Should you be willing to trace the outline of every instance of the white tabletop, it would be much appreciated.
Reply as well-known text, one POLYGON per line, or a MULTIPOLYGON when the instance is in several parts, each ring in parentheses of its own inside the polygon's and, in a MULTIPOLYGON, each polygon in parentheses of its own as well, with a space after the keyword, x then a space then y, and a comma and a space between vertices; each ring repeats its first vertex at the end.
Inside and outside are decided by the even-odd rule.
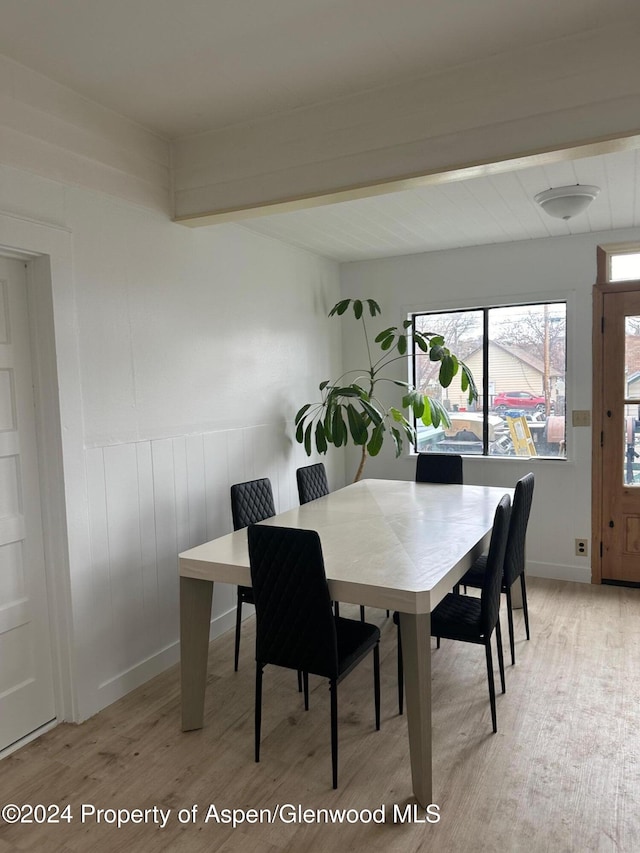
MULTIPOLYGON (((330 592, 335 600, 413 613, 429 613, 488 545, 496 506, 502 495, 513 490, 499 487, 447 485, 367 479, 270 519, 262 523, 316 530, 320 534, 330 592)), ((191 549, 179 555, 181 577, 251 585, 246 530, 241 530, 191 549)))

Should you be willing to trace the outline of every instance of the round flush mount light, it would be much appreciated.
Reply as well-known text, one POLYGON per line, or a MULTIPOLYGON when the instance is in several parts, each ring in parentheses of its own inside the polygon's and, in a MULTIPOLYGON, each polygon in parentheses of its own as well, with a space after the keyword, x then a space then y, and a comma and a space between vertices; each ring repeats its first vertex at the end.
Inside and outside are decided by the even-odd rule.
POLYGON ((547 214, 555 218, 567 220, 585 211, 600 192, 599 187, 588 185, 576 185, 572 186, 553 188, 537 194, 534 199, 543 209, 547 214))

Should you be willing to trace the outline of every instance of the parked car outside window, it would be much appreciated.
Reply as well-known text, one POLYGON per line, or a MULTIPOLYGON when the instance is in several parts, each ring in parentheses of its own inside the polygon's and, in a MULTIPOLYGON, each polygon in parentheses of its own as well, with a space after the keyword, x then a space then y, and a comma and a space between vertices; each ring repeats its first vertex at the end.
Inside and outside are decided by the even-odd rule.
POLYGON ((517 409, 541 411, 545 411, 546 404, 544 396, 534 395, 526 391, 507 391, 497 395, 494 400, 493 407, 496 412, 503 412, 509 409, 517 409))

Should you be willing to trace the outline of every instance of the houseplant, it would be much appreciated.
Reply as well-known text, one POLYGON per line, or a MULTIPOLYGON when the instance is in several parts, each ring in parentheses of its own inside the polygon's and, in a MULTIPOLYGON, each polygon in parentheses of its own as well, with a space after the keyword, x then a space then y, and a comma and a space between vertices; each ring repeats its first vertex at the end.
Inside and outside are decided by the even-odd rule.
POLYGON ((448 387, 456 375, 460 375, 461 386, 470 403, 477 399, 477 389, 472 375, 467 366, 448 349, 441 334, 418 332, 412 320, 403 321, 402 327, 390 326, 379 332, 373 340, 380 352, 374 351, 367 328, 366 313, 373 319, 382 312, 374 299, 342 299, 330 310, 329 317, 342 316, 351 308, 356 320, 360 322, 368 359, 368 367, 346 371, 334 381, 326 379, 319 384, 321 399, 315 403, 305 403, 295 416, 296 440, 304 446, 307 455, 311 455, 314 444, 320 454, 326 453, 330 444, 340 448, 350 441, 361 448, 361 456, 354 483, 361 478, 367 458, 379 454, 386 437, 394 442, 396 458, 401 455, 405 439, 413 444, 416 439, 415 428, 407 416, 412 411, 415 418, 428 426, 450 425, 448 413, 440 401, 420 392, 411 384, 387 375, 389 366, 408 355, 409 341, 433 362, 439 362, 438 381, 442 388, 448 387), (383 401, 379 389, 388 385, 402 389, 400 402, 395 406, 383 401))

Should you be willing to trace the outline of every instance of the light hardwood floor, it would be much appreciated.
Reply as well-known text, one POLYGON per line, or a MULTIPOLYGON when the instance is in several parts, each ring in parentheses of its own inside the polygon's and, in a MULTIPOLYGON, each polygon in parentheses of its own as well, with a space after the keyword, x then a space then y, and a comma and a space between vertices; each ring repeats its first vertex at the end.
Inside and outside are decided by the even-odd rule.
POLYGON ((179 674, 176 666, 80 726, 61 725, 0 763, 0 803, 71 804, 73 823, 8 825, 0 821, 0 852, 29 851, 50 853, 140 851, 233 851, 271 853, 314 850, 433 851, 440 853, 603 851, 640 851, 640 590, 533 579, 529 581, 532 640, 525 642, 521 613, 516 613, 517 665, 510 667, 505 615, 503 611, 507 693, 498 697, 498 735, 492 735, 483 648, 446 641, 433 653, 434 799, 441 809, 439 824, 394 822, 394 806, 411 805, 406 720, 397 714, 395 628, 382 612, 367 608, 367 618, 382 625, 382 729, 374 731, 371 663, 360 666, 341 684, 339 698, 340 769, 339 790, 331 790, 328 690, 320 679, 311 679, 311 711, 304 712, 294 673, 266 668, 261 764, 253 762, 253 619, 244 624, 240 671, 233 674, 232 632, 211 644, 205 728, 183 735, 179 725, 179 674), (221 809, 270 809, 287 804, 308 809, 385 809, 385 824, 262 823, 237 826, 203 821, 210 803, 221 809), (163 808, 172 810, 164 830, 150 823, 120 827, 80 818, 82 803, 105 809, 163 808), (196 823, 179 824, 177 812, 198 806, 196 823))

